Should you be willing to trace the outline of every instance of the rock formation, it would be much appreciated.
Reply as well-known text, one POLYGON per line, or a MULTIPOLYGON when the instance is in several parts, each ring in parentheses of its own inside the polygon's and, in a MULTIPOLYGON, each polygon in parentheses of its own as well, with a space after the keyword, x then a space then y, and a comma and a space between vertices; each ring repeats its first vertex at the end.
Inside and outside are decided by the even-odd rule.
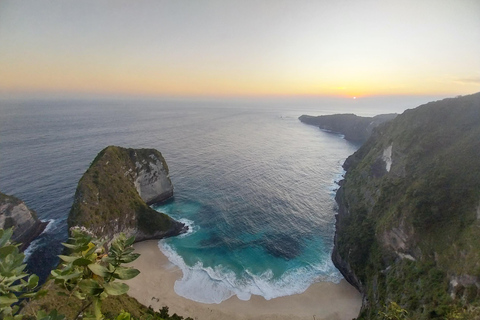
POLYGON ((332 115, 314 116, 304 115, 300 116, 299 120, 304 123, 317 126, 321 129, 324 130, 335 133, 343 134, 345 139, 354 142, 365 142, 371 134, 374 128, 385 122, 389 121, 395 118, 398 114, 384 114, 373 117, 362 117, 351 114, 336 114, 332 115))
POLYGON ((12 227, 14 228, 12 239, 14 242, 21 243, 20 251, 26 249, 32 240, 42 233, 48 223, 39 220, 35 212, 27 207, 25 203, 18 198, 0 193, 0 228, 5 229, 12 227))
POLYGON ((480 92, 473 95, 433 102, 405 112, 387 124, 377 127, 365 144, 344 162, 346 173, 336 196, 339 207, 336 226, 335 245, 332 257, 335 264, 349 282, 360 290, 365 298, 360 319, 377 319, 387 303, 394 301, 409 312, 409 318, 418 319, 441 317, 445 318, 461 309, 468 319, 480 316, 472 306, 480 304, 480 215, 480 92))
POLYGON ((96 236, 111 239, 118 233, 123 232, 129 236, 135 235, 137 241, 161 238, 176 235, 184 231, 185 226, 166 215, 152 209, 147 205, 165 200, 173 195, 173 186, 168 175, 168 167, 161 153, 154 149, 127 149, 115 146, 109 146, 100 152, 79 182, 68 220, 69 228, 76 226, 85 228, 96 236))

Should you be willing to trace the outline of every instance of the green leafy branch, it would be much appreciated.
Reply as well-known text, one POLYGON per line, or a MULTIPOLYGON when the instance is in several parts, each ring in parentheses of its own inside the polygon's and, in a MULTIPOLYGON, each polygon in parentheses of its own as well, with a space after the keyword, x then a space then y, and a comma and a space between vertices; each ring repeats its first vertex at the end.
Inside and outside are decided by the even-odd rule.
POLYGON ((43 291, 34 292, 33 290, 37 287, 39 279, 38 275, 30 275, 25 272, 26 264, 23 263, 25 255, 19 251, 19 244, 14 244, 11 240, 13 232, 13 228, 8 229, 0 229, 0 318, 7 320, 19 320, 23 317, 19 312, 20 307, 18 304, 21 299, 38 298, 47 292, 43 291))
POLYGON ((70 255, 61 255, 59 256, 63 263, 58 269, 52 271, 51 273, 55 282, 63 287, 74 297, 83 301, 82 307, 75 318, 79 318, 88 307, 93 304, 94 313, 94 317, 84 315, 82 319, 94 319, 99 320, 104 318, 101 309, 102 301, 109 296, 121 295, 127 292, 130 288, 127 284, 115 281, 132 279, 139 274, 139 270, 129 267, 124 267, 123 264, 131 262, 138 258, 139 254, 133 253, 133 247, 134 237, 126 238, 124 234, 121 234, 111 242, 108 253, 104 243, 81 231, 74 229, 68 243, 63 243, 64 246, 70 250, 70 255))

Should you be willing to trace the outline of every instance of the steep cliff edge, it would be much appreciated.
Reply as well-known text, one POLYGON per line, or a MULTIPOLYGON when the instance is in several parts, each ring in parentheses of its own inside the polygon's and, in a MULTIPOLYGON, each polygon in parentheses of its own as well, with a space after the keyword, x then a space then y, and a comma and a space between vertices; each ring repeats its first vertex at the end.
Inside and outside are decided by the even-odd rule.
POLYGON ((36 213, 27 207, 25 203, 18 198, 0 193, 0 229, 6 229, 12 227, 14 228, 12 239, 13 241, 21 244, 20 249, 23 251, 36 237, 42 233, 48 223, 49 222, 43 222, 38 219, 36 213))
POLYGON ((344 165, 346 173, 336 197, 339 207, 337 218, 334 251, 331 258, 344 277, 364 294, 364 302, 360 317, 364 319, 378 319, 378 311, 383 310, 385 304, 393 301, 409 311, 409 319, 448 318, 456 312, 463 313, 472 318, 479 316, 480 294, 480 188, 480 93, 429 103, 403 113, 391 121, 376 128, 370 138, 360 149, 347 159, 344 165))
POLYGON ((298 118, 303 123, 316 126, 323 130, 343 134, 346 140, 357 142, 365 142, 370 136, 374 128, 385 122, 389 121, 395 118, 398 114, 384 114, 371 117, 363 117, 352 114, 336 114, 332 115, 315 116, 303 115, 298 118))
POLYGON ((176 235, 186 230, 184 224, 176 221, 164 214, 152 209, 147 205, 167 199, 173 195, 173 186, 168 175, 168 167, 161 153, 154 149, 127 149, 115 146, 109 146, 100 152, 80 180, 76 191, 74 201, 68 219, 69 228, 76 226, 84 227, 98 237, 104 237, 111 239, 118 233, 123 232, 129 236, 135 235, 137 241, 160 238, 176 235))

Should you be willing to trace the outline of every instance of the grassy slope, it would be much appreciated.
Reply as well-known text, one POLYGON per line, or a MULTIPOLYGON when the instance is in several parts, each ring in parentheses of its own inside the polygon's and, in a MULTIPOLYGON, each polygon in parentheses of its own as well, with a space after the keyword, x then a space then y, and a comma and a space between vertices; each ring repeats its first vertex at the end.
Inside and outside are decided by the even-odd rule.
POLYGON ((366 318, 376 318, 379 310, 388 301, 396 301, 409 310, 411 318, 427 318, 444 317, 452 310, 454 305, 477 305, 480 298, 475 284, 459 290, 456 301, 451 298, 448 291, 450 277, 456 275, 480 276, 480 226, 476 216, 476 209, 480 201, 480 94, 431 103, 406 112, 388 125, 380 127, 372 138, 347 161, 348 167, 344 185, 344 200, 351 213, 350 217, 342 222, 343 233, 338 236, 338 249, 342 257, 350 262, 354 271, 366 287, 369 304, 362 314, 366 318), (402 223, 409 237, 407 252, 415 257, 417 261, 401 260, 385 243, 382 237, 388 231, 402 223), (381 172, 379 159, 384 149, 393 144, 393 165, 390 173, 381 172))
MULTIPOLYGON (((81 301, 74 297, 69 297, 58 295, 58 293, 62 290, 51 281, 49 281, 41 288, 49 291, 48 294, 37 301, 31 301, 21 312, 30 317, 36 314, 37 310, 43 310, 49 312, 55 309, 61 314, 65 315, 67 319, 74 319, 77 314, 81 309, 81 301)), ((112 318, 122 310, 129 312, 133 316, 137 319, 141 319, 147 312, 148 308, 142 305, 133 298, 126 295, 108 297, 102 304, 102 313, 108 318, 112 318)), ((90 308, 85 311, 93 314, 93 309, 90 308)))
POLYGON ((7 202, 14 204, 12 205, 17 205, 21 203, 22 201, 19 199, 13 196, 4 194, 0 192, 0 203, 7 202))

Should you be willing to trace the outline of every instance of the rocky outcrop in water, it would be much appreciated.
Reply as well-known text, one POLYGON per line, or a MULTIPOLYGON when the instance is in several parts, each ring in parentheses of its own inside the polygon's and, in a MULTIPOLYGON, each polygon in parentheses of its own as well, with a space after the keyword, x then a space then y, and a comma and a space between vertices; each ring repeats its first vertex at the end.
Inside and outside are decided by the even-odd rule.
POLYGON ((332 257, 334 263, 349 282, 360 290, 365 298, 360 319, 377 319, 387 303, 394 301, 407 311, 410 319, 446 318, 459 311, 465 319, 476 319, 480 317, 479 310, 472 307, 480 304, 480 173, 480 92, 473 95, 433 102, 405 112, 383 126, 378 126, 365 144, 344 162, 346 173, 336 196, 339 207, 336 224, 335 245, 332 257))
POLYGON ((299 119, 303 123, 316 126, 323 130, 335 133, 343 134, 345 139, 354 142, 365 142, 370 136, 374 128, 385 122, 389 121, 395 118, 398 114, 384 114, 371 117, 363 117, 352 114, 335 114, 333 115, 314 116, 304 115, 300 116, 299 119))
POLYGON ((12 239, 14 242, 21 243, 20 249, 23 251, 34 239, 42 233, 48 223, 40 221, 34 211, 28 208, 26 204, 18 198, 0 193, 0 229, 14 228, 12 239))
POLYGON ((168 166, 160 152, 154 149, 128 149, 115 146, 109 146, 100 152, 79 182, 68 220, 69 227, 83 227, 98 237, 104 237, 111 239, 118 233, 123 232, 129 236, 135 235, 137 241, 162 238, 177 235, 185 231, 185 225, 176 221, 164 214, 151 209, 148 205, 168 199, 173 195, 173 186, 169 177, 168 166))

